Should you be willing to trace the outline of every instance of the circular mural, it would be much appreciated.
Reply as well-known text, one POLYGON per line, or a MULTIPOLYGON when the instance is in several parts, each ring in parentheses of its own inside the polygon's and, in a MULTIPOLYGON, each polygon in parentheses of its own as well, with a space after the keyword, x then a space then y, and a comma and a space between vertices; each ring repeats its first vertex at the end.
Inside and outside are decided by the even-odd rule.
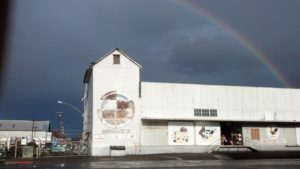
POLYGON ((278 138, 280 133, 279 132, 279 128, 278 127, 270 126, 266 128, 266 132, 268 137, 271 139, 277 139, 278 138))
POLYGON ((101 121, 106 125, 109 127, 114 128, 118 128, 122 127, 126 125, 131 121, 134 116, 135 110, 134 102, 125 96, 121 94, 119 94, 115 91, 110 91, 102 96, 101 99, 101 106, 99 110, 98 111, 98 116, 101 121))

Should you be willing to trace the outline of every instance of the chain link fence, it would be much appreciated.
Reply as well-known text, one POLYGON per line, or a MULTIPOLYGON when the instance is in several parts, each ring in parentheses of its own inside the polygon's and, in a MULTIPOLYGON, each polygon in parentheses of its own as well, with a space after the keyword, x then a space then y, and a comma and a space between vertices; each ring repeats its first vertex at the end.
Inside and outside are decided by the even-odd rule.
POLYGON ((10 145, 10 147, 6 147, 6 145, 2 144, 0 144, 1 145, 0 150, 0 157, 9 158, 37 158, 49 156, 84 156, 88 155, 88 142, 86 141, 75 141, 63 140, 65 141, 59 140, 61 141, 55 142, 42 144, 40 145, 31 143, 31 144, 24 145, 18 144, 10 145))
POLYGON ((70 155, 74 156, 78 155, 79 156, 83 156, 87 155, 88 146, 88 142, 86 141, 76 141, 62 140, 58 140, 60 141, 46 144, 45 145, 40 151, 41 151, 41 156, 63 156, 70 155))

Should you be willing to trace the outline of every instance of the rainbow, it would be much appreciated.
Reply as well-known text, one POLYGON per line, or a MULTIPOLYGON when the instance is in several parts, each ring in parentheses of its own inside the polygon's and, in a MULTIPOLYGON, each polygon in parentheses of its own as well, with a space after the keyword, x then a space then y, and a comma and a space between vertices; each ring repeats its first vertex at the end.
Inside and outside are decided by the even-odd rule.
POLYGON ((179 4, 182 5, 195 13, 204 17, 213 23, 227 32, 242 45, 252 53, 261 63, 267 67, 267 68, 273 75, 283 86, 284 87, 291 87, 290 83, 272 62, 264 52, 262 51, 237 31, 227 24, 221 20, 216 16, 204 9, 198 4, 195 3, 191 1, 181 0, 183 1, 176 1, 178 5, 179 4))

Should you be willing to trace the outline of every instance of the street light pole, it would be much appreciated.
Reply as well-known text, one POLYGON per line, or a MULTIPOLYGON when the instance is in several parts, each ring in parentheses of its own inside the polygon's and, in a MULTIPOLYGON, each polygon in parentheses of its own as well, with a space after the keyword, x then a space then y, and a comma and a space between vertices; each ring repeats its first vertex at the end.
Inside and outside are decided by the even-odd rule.
MULTIPOLYGON (((60 100, 58 100, 57 103, 59 104, 63 104, 68 106, 72 108, 81 114, 83 118, 83 125, 85 125, 85 121, 84 112, 79 109, 73 105, 69 103, 64 102, 60 100)), ((84 131, 83 132, 84 134, 84 131)))
POLYGON ((83 114, 83 112, 73 105, 69 103, 68 103, 58 100, 57 104, 58 103, 59 104, 63 104, 67 105, 71 107, 80 113, 83 114))
POLYGON ((82 115, 83 119, 83 129, 81 134, 80 143, 80 148, 81 146, 80 151, 87 149, 84 147, 86 146, 84 146, 87 140, 85 140, 87 135, 86 131, 87 127, 87 118, 85 113, 84 115, 84 112, 80 110, 76 107, 73 105, 69 103, 68 103, 58 100, 57 103, 59 104, 63 104, 68 106, 71 107, 82 115))

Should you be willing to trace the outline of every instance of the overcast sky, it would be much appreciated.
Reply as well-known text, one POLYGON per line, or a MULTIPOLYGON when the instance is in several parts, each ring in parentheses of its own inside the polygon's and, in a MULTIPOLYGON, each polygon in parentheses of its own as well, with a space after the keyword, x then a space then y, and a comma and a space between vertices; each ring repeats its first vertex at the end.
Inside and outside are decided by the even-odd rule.
POLYGON ((81 115, 69 107, 57 104, 57 100, 62 100, 82 109, 83 86, 82 82, 85 70, 91 62, 98 59, 108 52, 117 47, 134 59, 143 66, 141 77, 142 81, 193 83, 220 85, 237 85, 287 88, 286 87, 300 88, 300 73, 299 69, 300 57, 300 0, 253 0, 249 1, 231 0, 167 1, 155 0, 109 0, 105 1, 91 0, 14 0, 12 5, 7 53, 0 106, 0 119, 51 120, 52 126, 56 126, 56 117, 55 112, 64 111, 63 118, 66 130, 81 130, 81 115), (289 87, 282 83, 247 45, 241 43, 234 32, 238 32, 249 43, 265 54, 276 70, 290 83, 289 87), (214 16, 214 20, 207 16, 214 16))

